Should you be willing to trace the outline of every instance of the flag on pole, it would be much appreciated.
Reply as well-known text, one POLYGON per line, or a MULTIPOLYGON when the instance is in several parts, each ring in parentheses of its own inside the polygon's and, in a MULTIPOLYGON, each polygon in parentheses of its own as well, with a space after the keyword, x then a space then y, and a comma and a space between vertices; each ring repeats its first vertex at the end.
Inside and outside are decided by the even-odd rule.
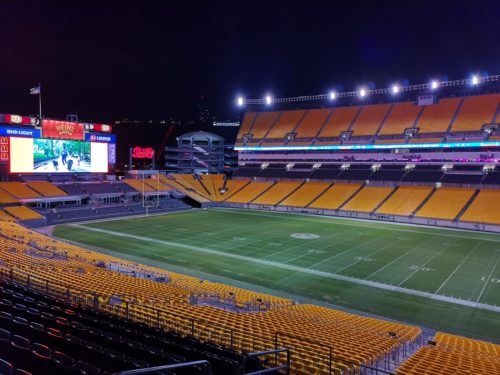
POLYGON ((38 86, 36 86, 32 88, 30 88, 30 94, 33 95, 40 94, 41 92, 41 88, 39 84, 38 86))

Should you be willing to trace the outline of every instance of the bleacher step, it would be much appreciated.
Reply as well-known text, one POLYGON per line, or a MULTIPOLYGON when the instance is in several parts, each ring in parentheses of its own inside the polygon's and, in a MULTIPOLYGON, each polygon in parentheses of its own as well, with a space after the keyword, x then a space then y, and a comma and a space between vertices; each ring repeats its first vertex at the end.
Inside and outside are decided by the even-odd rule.
POLYGON ((352 199, 367 185, 363 184, 351 194, 337 209, 338 210, 340 210, 352 199))
POLYGON ((414 211, 408 216, 413 217, 414 217, 419 210, 425 205, 437 190, 436 187, 434 187, 424 200, 420 203, 414 211))
POLYGON ((303 207, 307 208, 308 207, 322 196, 335 184, 333 182, 329 184, 323 191, 307 204, 303 207))
POLYGON ((284 197, 274 206, 277 206, 278 205, 285 200, 299 189, 306 183, 304 182, 302 182, 299 186, 284 197))
POLYGON ((372 213, 376 212, 379 208, 393 196, 400 187, 401 186, 396 186, 375 208, 371 211, 372 213))
POLYGON ((473 202, 480 192, 481 191, 480 189, 476 189, 470 198, 464 206, 453 220, 455 222, 459 221, 460 219, 460 218, 473 202))
POLYGON ((252 200, 247 203, 251 204, 253 202, 268 191, 279 182, 275 181, 268 187, 269 188, 264 189, 261 193, 256 196, 252 200))

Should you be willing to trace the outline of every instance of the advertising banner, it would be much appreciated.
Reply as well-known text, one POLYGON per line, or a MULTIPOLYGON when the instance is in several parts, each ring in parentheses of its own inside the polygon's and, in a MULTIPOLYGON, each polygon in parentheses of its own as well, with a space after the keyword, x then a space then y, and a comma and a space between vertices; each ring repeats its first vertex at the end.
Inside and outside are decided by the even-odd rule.
POLYGON ((5 161, 9 160, 10 149, 9 145, 10 141, 9 143, 10 138, 8 137, 0 137, 0 161, 5 161))
POLYGON ((23 125, 30 125, 34 126, 39 124, 39 120, 37 118, 33 117, 23 116, 12 114, 0 114, 0 122, 3 122, 8 124, 23 125))
POLYGON ((85 140, 91 142, 97 142, 112 143, 116 143, 116 136, 113 134, 108 134, 90 133, 86 133, 85 136, 85 140))
POLYGON ((0 136, 26 137, 35 138, 39 138, 41 135, 40 130, 38 129, 23 128, 17 127, 16 128, 12 127, 2 127, 4 126, 0 127, 0 136))
POLYGON ((42 120, 42 134, 44 138, 70 139, 79 140, 84 140, 84 129, 83 124, 74 122, 59 121, 53 120, 42 120))

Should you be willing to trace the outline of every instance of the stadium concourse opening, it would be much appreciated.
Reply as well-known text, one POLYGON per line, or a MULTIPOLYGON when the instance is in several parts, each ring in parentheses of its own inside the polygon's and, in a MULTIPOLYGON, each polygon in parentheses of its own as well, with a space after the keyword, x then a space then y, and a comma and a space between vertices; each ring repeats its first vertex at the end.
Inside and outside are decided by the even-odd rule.
MULTIPOLYGON (((152 147, 130 146, 129 170, 118 176, 114 173, 117 137, 111 125, 0 113, 0 374, 245 374, 400 374, 500 374, 500 75, 477 75, 463 80, 438 80, 418 85, 398 84, 378 91, 365 86, 356 91, 290 98, 237 99, 237 106, 245 110, 240 125, 234 143, 238 161, 233 169, 223 137, 207 132, 190 132, 179 138, 177 148, 167 148, 163 162, 152 147), (141 170, 133 169, 135 159, 142 159, 141 170)), ((31 91, 41 96, 41 85, 31 91)))

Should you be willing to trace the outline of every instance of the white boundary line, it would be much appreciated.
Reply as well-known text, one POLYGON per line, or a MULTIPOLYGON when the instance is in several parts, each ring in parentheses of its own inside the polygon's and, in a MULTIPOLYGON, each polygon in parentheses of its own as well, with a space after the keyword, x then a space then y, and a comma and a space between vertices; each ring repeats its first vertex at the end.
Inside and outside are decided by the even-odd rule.
POLYGON ((467 256, 462 259, 462 260, 452 272, 434 293, 434 294, 438 294, 439 292, 451 278, 460 268, 465 262, 468 258, 469 259, 472 254, 478 249, 481 244, 481 242, 478 242, 469 253, 467 256))
POLYGON ((477 297, 476 303, 478 303, 487 287, 489 284, 492 276, 497 266, 500 259, 498 257, 489 275, 485 281, 485 283, 480 293, 478 299, 477 297))
POLYGON ((480 236, 498 236, 498 233, 486 232, 481 232, 459 228, 453 228, 419 224, 392 222, 349 217, 335 216, 319 215, 290 212, 276 211, 268 211, 246 208, 235 208, 213 207, 212 210, 219 210, 234 213, 244 213, 248 215, 272 217, 274 215, 280 214, 284 216, 289 216, 290 220, 306 221, 300 216, 311 218, 306 220, 308 221, 319 222, 329 224, 327 223, 349 226, 362 227, 372 229, 397 231, 424 234, 430 234, 449 237, 453 237, 496 242, 500 242, 500 239, 488 238, 481 238, 469 236, 440 233, 440 231, 449 231, 470 233, 480 236), (383 226, 391 226, 412 227, 416 230, 397 228, 388 228, 383 226), (421 231, 417 229, 426 229, 431 232, 421 231), (374 225, 360 225, 359 222, 374 225), (317 220, 322 218, 325 220, 317 220), (349 223, 350 220, 354 223, 349 223), (270 213, 271 215, 265 214, 270 213))
POLYGON ((116 232, 75 224, 70 226, 90 231, 107 234, 118 237, 130 238, 145 242, 156 243, 163 245, 186 249, 197 252, 204 253, 235 259, 242 261, 274 267, 307 274, 339 280, 386 290, 424 297, 479 309, 500 312, 500 306, 495 306, 463 300, 456 298, 438 295, 381 283, 336 274, 327 272, 270 261, 234 254, 209 249, 180 243, 149 238, 139 236, 125 233, 116 232))

